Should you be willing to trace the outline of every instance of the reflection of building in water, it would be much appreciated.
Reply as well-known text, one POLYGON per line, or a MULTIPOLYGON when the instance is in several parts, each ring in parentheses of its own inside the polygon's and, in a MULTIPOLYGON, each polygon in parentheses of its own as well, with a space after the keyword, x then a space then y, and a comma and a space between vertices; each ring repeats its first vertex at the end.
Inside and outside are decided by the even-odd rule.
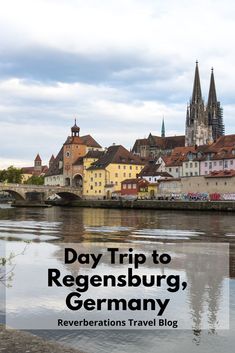
POLYGON ((200 252, 200 247, 198 253, 191 254, 186 258, 185 265, 185 269, 187 277, 189 292, 189 303, 191 310, 191 315, 193 319, 193 329, 196 334, 198 340, 200 336, 199 333, 203 327, 203 323, 206 319, 211 332, 214 332, 218 324, 218 313, 221 308, 222 299, 223 283, 227 276, 226 269, 228 272, 228 260, 224 255, 224 251, 221 251, 218 247, 208 243, 208 247, 202 252, 200 252))

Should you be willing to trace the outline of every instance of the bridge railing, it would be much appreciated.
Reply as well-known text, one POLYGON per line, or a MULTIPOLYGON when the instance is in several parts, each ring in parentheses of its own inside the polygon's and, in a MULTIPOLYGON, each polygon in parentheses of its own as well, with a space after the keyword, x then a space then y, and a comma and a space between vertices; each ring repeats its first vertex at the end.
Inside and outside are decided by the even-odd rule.
POLYGON ((3 188, 20 188, 31 189, 35 189, 54 190, 65 190, 81 191, 81 189, 80 187, 72 186, 67 186, 41 185, 20 184, 14 183, 1 183, 0 181, 0 189, 3 188))

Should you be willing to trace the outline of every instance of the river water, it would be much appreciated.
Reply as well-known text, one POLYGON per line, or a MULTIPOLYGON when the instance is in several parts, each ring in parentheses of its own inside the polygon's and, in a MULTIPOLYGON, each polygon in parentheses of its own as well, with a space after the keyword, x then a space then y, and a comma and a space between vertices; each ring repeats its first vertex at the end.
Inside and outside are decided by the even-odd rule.
MULTIPOLYGON (((103 246, 109 243, 120 245, 132 243, 144 248, 148 244, 169 242, 170 243, 187 243, 191 242, 213 244, 230 243, 230 273, 229 277, 230 291, 230 330, 209 329, 205 330, 129 330, 124 331, 118 330, 78 330, 74 331, 42 330, 33 332, 36 334, 82 350, 88 353, 108 353, 112 352, 119 353, 146 352, 150 353, 161 352, 195 352, 199 353, 203 352, 210 353, 233 352, 235 341, 235 224, 234 213, 193 212, 144 210, 117 210, 78 208, 65 208, 55 207, 47 209, 12 208, 8 205, 0 205, 0 245, 2 250, 7 243, 16 252, 24 240, 30 240, 33 244, 36 255, 42 245, 46 250, 60 242, 69 243, 83 243, 87 245, 99 244, 103 246)), ((37 315, 38 308, 29 299, 27 304, 29 315, 37 315)), ((210 317, 216 317, 218 306, 222 305, 217 297, 218 303, 210 308, 210 317)), ((24 315, 24 307, 17 307, 12 313, 15 317, 24 315)), ((4 322, 4 313, 1 306, 0 321, 4 322)), ((221 277, 221 283, 227 279, 221 277)), ((22 271, 27 271, 26 264, 22 271)))

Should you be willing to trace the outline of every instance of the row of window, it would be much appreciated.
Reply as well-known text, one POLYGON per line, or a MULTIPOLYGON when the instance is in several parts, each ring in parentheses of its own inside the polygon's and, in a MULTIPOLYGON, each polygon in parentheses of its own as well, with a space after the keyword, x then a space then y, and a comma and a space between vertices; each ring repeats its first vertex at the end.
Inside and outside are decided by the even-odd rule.
MULTIPOLYGON (((193 162, 189 162, 191 163, 185 163, 185 168, 189 168, 187 167, 193 168, 193 162)), ((198 167, 198 162, 194 162, 194 167, 198 167)))
MULTIPOLYGON (((101 194, 101 190, 95 190, 95 193, 97 193, 101 194)), ((87 190, 87 193, 89 193, 89 190, 87 190)), ((90 189, 93 190, 93 187, 90 189)))
POLYGON ((136 189, 137 187, 137 185, 135 184, 123 184, 123 189, 136 189))
POLYGON ((194 172, 194 175, 193 172, 188 172, 190 173, 186 172, 185 175, 188 176, 198 176, 198 172, 194 172))

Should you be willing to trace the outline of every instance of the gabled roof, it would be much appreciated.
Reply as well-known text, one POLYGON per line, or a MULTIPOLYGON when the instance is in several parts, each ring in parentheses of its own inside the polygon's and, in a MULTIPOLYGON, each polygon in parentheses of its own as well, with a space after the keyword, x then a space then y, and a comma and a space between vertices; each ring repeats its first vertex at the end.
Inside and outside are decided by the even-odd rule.
POLYGON ((91 147, 101 148, 102 146, 99 144, 98 143, 91 135, 85 135, 80 137, 82 141, 86 146, 91 147))
POLYGON ((110 146, 104 154, 86 170, 102 169, 106 168, 109 164, 126 164, 139 165, 143 165, 143 163, 140 158, 127 150, 127 149, 120 145, 112 145, 114 146, 110 146))
POLYGON ((165 137, 155 136, 150 134, 148 138, 149 143, 151 147, 157 147, 161 149, 170 150, 171 150, 177 147, 181 147, 185 146, 185 137, 184 135, 178 136, 171 136, 165 137))
POLYGON ((104 153, 104 151, 96 150, 92 150, 88 151, 86 155, 83 157, 86 158, 97 159, 101 157, 104 153))
POLYGON ((63 174, 63 164, 60 169, 60 164, 61 160, 63 163, 63 147, 62 147, 56 157, 51 165, 45 175, 46 177, 48 176, 59 175, 63 174))
POLYGON ((140 177, 147 176, 156 176, 154 175, 159 174, 158 170, 160 166, 160 164, 156 164, 156 162, 155 161, 151 161, 147 163, 144 167, 139 174, 140 177))
POLYGON ((225 135, 218 138, 217 140, 211 147, 215 148, 228 147, 235 147, 235 134, 230 134, 232 135, 225 135))

